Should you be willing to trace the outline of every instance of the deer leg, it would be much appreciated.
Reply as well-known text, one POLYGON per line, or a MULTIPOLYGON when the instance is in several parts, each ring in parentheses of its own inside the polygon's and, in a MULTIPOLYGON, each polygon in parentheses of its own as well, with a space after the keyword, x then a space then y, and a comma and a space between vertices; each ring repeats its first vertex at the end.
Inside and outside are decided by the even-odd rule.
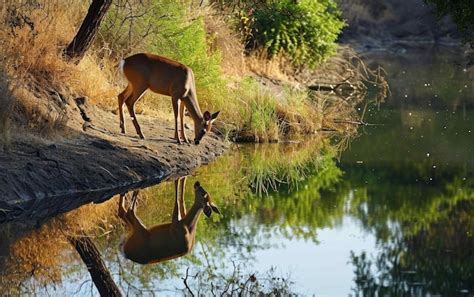
POLYGON ((179 178, 180 184, 180 203, 179 208, 181 216, 181 218, 184 218, 186 215, 186 209, 184 197, 185 193, 185 189, 187 176, 186 176, 179 178))
POLYGON ((174 137, 178 144, 181 144, 181 139, 179 138, 178 131, 178 125, 179 107, 181 100, 178 98, 173 96, 172 101, 174 115, 175 129, 174 137))
POLYGON ((131 208, 133 212, 135 212, 138 198, 139 190, 134 190, 132 196, 132 201, 131 208))
POLYGON ((126 217, 125 202, 125 194, 120 194, 120 197, 118 207, 118 216, 128 224, 129 223, 126 217))
POLYGON ((121 92, 118 96, 119 116, 120 125, 121 133, 125 134, 126 133, 125 129, 124 120, 123 109, 123 105, 127 99, 131 94, 130 89, 131 91, 131 85, 127 85, 127 86, 124 91, 121 92))
POLYGON ((132 95, 124 102, 127 106, 130 115, 135 128, 137 133, 141 139, 144 139, 144 136, 141 130, 139 123, 138 123, 134 109, 135 104, 141 97, 147 88, 148 87, 142 87, 138 88, 134 87, 132 95))
POLYGON ((181 133, 181 137, 186 143, 190 143, 186 135, 184 125, 184 116, 185 106, 184 101, 183 103, 181 99, 180 110, 180 123, 181 133))
POLYGON ((132 203, 129 209, 126 214, 127 221, 129 222, 135 232, 137 231, 146 233, 147 231, 146 227, 143 224, 138 218, 136 215, 136 205, 139 192, 139 190, 135 190, 132 195, 132 203))
POLYGON ((179 203, 178 199, 179 193, 178 194, 179 180, 180 180, 179 178, 174 181, 175 195, 175 202, 173 210, 172 219, 172 224, 177 224, 182 218, 178 210, 179 210, 179 203))

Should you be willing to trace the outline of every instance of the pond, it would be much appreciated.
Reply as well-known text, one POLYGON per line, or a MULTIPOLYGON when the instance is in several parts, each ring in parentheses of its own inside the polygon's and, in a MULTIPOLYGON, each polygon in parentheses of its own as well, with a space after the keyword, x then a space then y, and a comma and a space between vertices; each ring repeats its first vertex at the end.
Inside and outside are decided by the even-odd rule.
MULTIPOLYGON (((44 223, 11 223, 0 225, 0 291, 13 294, 84 295, 98 294, 84 265, 68 241, 69 237, 84 234, 91 236, 114 280, 124 295, 149 295, 170 296, 181 294, 207 295, 236 292, 258 286, 265 292, 278 291, 287 294, 327 296, 428 296, 472 296, 474 292, 474 118, 474 70, 464 68, 459 53, 448 50, 430 52, 425 50, 395 54, 375 53, 366 58, 369 63, 380 64, 386 69, 392 93, 385 103, 367 105, 364 121, 371 125, 361 127, 359 134, 342 153, 333 150, 330 142, 317 139, 303 143, 260 145, 235 145, 231 151, 210 165, 201 168, 188 178, 184 197, 189 209, 194 200, 193 185, 197 180, 209 194, 221 213, 199 218, 194 249, 183 257, 157 264, 141 265, 126 259, 120 251, 120 244, 126 232, 117 215, 119 196, 94 206, 87 205, 44 223)), ((136 216, 147 226, 171 222, 175 193, 174 181, 170 181, 139 191, 136 216)))

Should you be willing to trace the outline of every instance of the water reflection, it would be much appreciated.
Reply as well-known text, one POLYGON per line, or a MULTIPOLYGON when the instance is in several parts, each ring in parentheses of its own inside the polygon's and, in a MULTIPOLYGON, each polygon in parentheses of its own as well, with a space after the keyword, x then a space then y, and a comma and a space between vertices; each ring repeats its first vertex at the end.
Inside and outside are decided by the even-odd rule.
POLYGON ((175 204, 173 210, 171 223, 157 225, 147 228, 136 215, 136 208, 139 191, 137 190, 133 192, 132 201, 127 211, 125 208, 125 195, 120 196, 118 211, 118 215, 126 224, 130 231, 127 238, 121 244, 125 257, 133 261, 141 264, 145 264, 161 262, 184 256, 191 251, 194 246, 198 220, 202 212, 209 218, 213 212, 220 214, 219 210, 213 203, 210 196, 203 188, 197 180, 194 185, 194 203, 187 214, 184 197, 186 181, 187 177, 181 177, 175 180, 175 204))
MULTIPOLYGON (((187 277, 187 283, 192 291, 211 295, 238 288, 240 283, 246 284, 245 290, 265 291, 264 280, 279 281, 270 285, 285 292, 320 293, 334 296, 346 295, 352 287, 355 295, 379 294, 400 295, 421 292, 450 296, 464 290, 472 292, 473 275, 474 185, 472 180, 463 178, 473 176, 473 163, 452 162, 452 167, 439 166, 436 182, 424 183, 433 172, 424 169, 424 161, 415 158, 405 166, 393 166, 401 162, 380 156, 391 156, 386 149, 379 154, 370 150, 376 140, 389 130, 387 126, 379 126, 353 143, 352 149, 359 152, 358 146, 366 147, 374 162, 366 162, 362 155, 346 154, 338 164, 331 153, 316 145, 295 144, 259 146, 242 146, 206 167, 201 168, 196 175, 144 189, 128 198, 132 218, 146 226, 153 226, 158 221, 181 221, 192 213, 193 208, 202 208, 202 197, 207 197, 204 190, 185 191, 184 183, 205 180, 223 215, 200 221, 192 239, 181 238, 182 247, 174 250, 176 256, 186 252, 190 241, 194 245, 193 253, 156 265, 137 265, 121 256, 118 247, 123 233, 116 215, 117 205, 127 201, 125 196, 97 205, 90 205, 55 219, 38 229, 14 236, 2 229, 8 244, 2 255, 9 270, 2 270, 2 282, 13 281, 22 270, 23 292, 44 292, 45 288, 74 293, 88 294, 80 284, 89 281, 89 277, 78 257, 61 233, 77 234, 81 227, 91 236, 120 290, 134 294, 162 294, 189 293, 182 279, 187 277), (47 263, 53 267, 41 274, 55 276, 56 281, 39 278, 39 267, 46 267, 47 263), (259 190, 259 184, 274 185, 278 192, 259 190), (270 276, 253 273, 270 270, 273 265, 279 268, 270 276), (24 269, 17 265, 18 259, 28 259, 29 267, 24 269), (287 261, 295 268, 291 277, 287 278, 287 261), (195 205, 184 215, 185 200, 195 205), (324 284, 338 283, 325 291, 324 284), (292 279, 302 287, 292 287, 292 279), (283 152, 288 158, 281 158, 283 152)), ((163 254, 154 254, 153 248, 140 263, 159 261, 163 254)), ((122 215, 127 212, 123 205, 122 215)))
POLYGON ((444 206, 441 217, 431 222, 416 232, 404 232, 395 237, 391 233, 386 241, 380 243, 380 253, 372 258, 365 253, 351 254, 351 261, 355 268, 355 283, 354 292, 363 296, 425 296, 429 295, 452 296, 471 296, 474 291, 474 264, 473 257, 474 237, 471 233, 474 229, 474 201, 463 201, 451 207, 444 206))
MULTIPOLYGON (((56 287, 62 291, 66 291, 62 284, 70 278, 77 279, 79 270, 84 269, 83 264, 70 243, 68 237, 81 237, 85 233, 96 241, 102 242, 101 238, 107 237, 107 233, 112 231, 118 222, 115 215, 115 207, 111 207, 114 201, 110 200, 98 205, 90 204, 47 221, 18 222, 12 222, 0 225, 0 291, 4 295, 34 295, 44 293, 56 287)), ((91 281, 86 269, 80 275, 81 282, 91 281)), ((100 244, 98 248, 102 251, 104 245, 100 244)), ((76 285, 71 291, 78 290, 76 285)))

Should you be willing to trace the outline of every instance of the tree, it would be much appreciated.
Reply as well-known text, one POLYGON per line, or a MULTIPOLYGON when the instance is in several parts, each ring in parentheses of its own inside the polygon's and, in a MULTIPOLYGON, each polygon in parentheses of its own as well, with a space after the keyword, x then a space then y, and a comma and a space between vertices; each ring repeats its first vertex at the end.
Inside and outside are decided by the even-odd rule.
POLYGON ((90 46, 99 28, 101 22, 106 13, 112 4, 112 0, 93 0, 90 6, 87 14, 81 25, 79 30, 74 38, 65 50, 64 55, 68 60, 77 59, 78 62, 84 55, 87 50, 90 46))

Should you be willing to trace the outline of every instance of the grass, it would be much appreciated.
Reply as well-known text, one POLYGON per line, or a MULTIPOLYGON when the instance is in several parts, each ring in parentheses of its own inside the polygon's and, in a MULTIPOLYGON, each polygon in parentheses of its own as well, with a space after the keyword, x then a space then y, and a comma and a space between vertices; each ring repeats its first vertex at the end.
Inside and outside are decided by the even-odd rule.
MULTIPOLYGON (((38 5, 29 4, 13 10, 15 1, 8 1, 0 11, 2 18, 7 21, 0 25, 0 55, 8 59, 2 80, 4 86, 7 79, 22 78, 9 100, 15 103, 13 123, 46 138, 68 123, 68 116, 64 107, 54 101, 52 94, 56 93, 70 99, 80 96, 87 96, 90 102, 110 111, 118 110, 116 97, 126 85, 117 72, 117 64, 120 59, 134 52, 145 51, 165 55, 189 65, 195 73, 197 92, 202 110, 222 111, 215 126, 223 135, 237 140, 258 142, 279 140, 297 135, 314 134, 324 126, 345 133, 348 129, 339 127, 330 121, 335 118, 354 118, 353 105, 348 105, 333 96, 315 96, 307 92, 296 74, 303 70, 292 67, 286 58, 281 55, 271 60, 257 54, 245 57, 244 48, 238 37, 221 17, 216 17, 217 12, 208 7, 203 8, 191 3, 162 0, 149 0, 131 7, 116 5, 109 12, 98 37, 93 46, 79 64, 66 63, 62 58, 61 51, 73 37, 87 9, 87 4, 64 1, 40 0, 38 5), (12 25, 12 20, 20 22, 12 25)), ((172 114, 170 100, 148 91, 137 105, 137 114, 171 118, 172 114)), ((7 139, 10 127, 4 120, 10 104, 3 104, 0 116, 2 139, 7 139)), ((345 72, 342 68, 329 71, 345 72)), ((321 69, 328 70, 324 63, 321 69)))
MULTIPOLYGON (((118 92, 110 83, 110 68, 97 58, 94 52, 89 54, 77 65, 65 62, 62 58, 62 49, 74 36, 77 24, 81 21, 80 14, 88 8, 83 4, 64 1, 46 1, 38 1, 38 5, 26 4, 20 7, 15 6, 16 1, 7 1, 0 11, 0 15, 5 21, 0 24, 0 56, 4 57, 2 83, 10 82, 11 86, 11 96, 15 106, 13 119, 15 125, 31 133, 36 133, 43 137, 50 135, 54 131, 66 125, 68 116, 63 102, 57 101, 69 100, 77 96, 87 96, 97 103, 105 96, 115 97, 118 92)), ((5 107, 9 105, 2 105, 1 110, 3 114, 10 113, 5 107)))

